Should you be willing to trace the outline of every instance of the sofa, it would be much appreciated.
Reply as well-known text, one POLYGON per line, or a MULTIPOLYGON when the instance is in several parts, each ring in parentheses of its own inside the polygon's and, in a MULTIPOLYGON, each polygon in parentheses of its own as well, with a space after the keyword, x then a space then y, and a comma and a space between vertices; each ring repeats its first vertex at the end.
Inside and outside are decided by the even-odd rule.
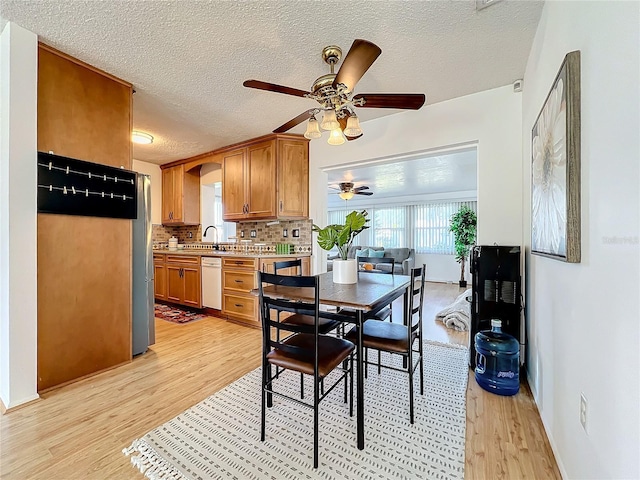
MULTIPOLYGON (((368 252, 384 252, 383 255, 386 259, 390 257, 394 259, 394 274, 410 275, 411 269, 415 267, 415 249, 409 248, 390 248, 380 247, 358 246, 351 246, 347 253, 347 258, 355 259, 358 251, 368 250, 357 255, 365 257, 379 255, 379 253, 373 254, 368 252)), ((329 255, 327 263, 327 270, 332 272, 332 263, 334 259, 339 259, 340 255, 329 255)), ((390 268, 389 264, 374 264, 375 269, 388 271, 390 268)))

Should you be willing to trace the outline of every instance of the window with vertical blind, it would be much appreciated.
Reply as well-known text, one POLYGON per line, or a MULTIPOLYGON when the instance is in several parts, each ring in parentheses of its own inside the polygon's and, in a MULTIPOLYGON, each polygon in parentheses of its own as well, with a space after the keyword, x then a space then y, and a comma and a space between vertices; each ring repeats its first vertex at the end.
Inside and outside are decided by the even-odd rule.
POLYGON ((371 209, 369 214, 371 229, 369 239, 374 241, 371 245, 378 246, 385 246, 394 247, 407 245, 407 207, 399 206, 400 207, 379 208, 371 209))
MULTIPOLYGON (((465 205, 477 212, 477 201, 449 201, 385 207, 375 207, 367 208, 370 228, 361 233, 354 241, 354 245, 365 245, 390 247, 405 247, 414 248, 417 253, 440 254, 454 254, 454 242, 453 235, 449 230, 450 218, 461 206, 465 205)), ((343 223, 346 216, 353 209, 341 209, 328 212, 328 224, 343 223)))
POLYGON ((431 203, 411 206, 413 212, 412 216, 414 223, 412 230, 413 232, 413 245, 417 253, 446 254, 454 254, 454 236, 449 230, 450 219, 452 215, 456 213, 462 205, 466 205, 475 212, 477 211, 477 201, 463 202, 431 203))

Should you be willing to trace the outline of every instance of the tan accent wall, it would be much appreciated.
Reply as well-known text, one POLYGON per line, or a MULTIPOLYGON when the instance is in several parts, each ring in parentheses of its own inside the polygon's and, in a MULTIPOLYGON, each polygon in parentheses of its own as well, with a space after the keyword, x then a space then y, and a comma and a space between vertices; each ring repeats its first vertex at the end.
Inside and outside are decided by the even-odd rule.
MULTIPOLYGON (((115 366, 131 360, 131 220, 64 215, 38 214, 38 391, 42 391, 115 366)), ((38 150, 115 167, 131 168, 132 85, 41 44, 39 48, 38 87, 38 150)))

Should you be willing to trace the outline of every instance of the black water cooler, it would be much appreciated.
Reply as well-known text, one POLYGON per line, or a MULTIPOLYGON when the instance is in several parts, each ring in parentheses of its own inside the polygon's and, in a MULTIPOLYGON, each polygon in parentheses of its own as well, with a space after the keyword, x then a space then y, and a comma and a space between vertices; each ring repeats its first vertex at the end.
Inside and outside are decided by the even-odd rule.
POLYGON ((524 335, 521 331, 521 291, 520 246, 476 246, 471 250, 470 267, 472 279, 471 320, 469 342, 470 357, 469 362, 471 368, 475 368, 476 362, 476 354, 474 338, 479 331, 491 329, 491 319, 500 319, 502 323, 502 331, 511 335, 517 339, 520 344, 520 361, 522 365, 524 358, 524 335))

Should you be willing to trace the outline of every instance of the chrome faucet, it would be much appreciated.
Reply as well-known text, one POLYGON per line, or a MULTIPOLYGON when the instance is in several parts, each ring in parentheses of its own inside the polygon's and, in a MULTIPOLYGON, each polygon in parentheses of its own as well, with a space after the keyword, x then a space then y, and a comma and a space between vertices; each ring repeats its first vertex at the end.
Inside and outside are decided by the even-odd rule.
POLYGON ((207 233, 207 231, 211 228, 213 228, 215 233, 214 238, 214 244, 217 244, 217 241, 218 231, 216 227, 212 225, 209 226, 208 225, 204 231, 203 236, 204 237, 206 237, 207 233))

